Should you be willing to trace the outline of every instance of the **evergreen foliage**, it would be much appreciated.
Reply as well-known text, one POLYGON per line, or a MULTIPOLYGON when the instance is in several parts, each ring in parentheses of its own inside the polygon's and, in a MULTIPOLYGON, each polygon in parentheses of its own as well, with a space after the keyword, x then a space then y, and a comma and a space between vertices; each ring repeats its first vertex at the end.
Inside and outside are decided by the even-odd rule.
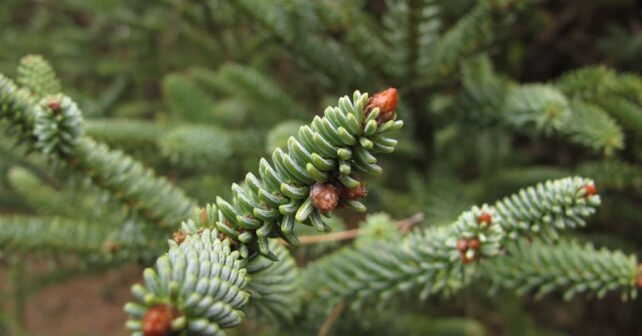
POLYGON ((30 91, 35 98, 41 98, 48 95, 52 95, 60 92, 61 88, 60 83, 54 71, 49 64, 39 55, 29 55, 22 58, 17 70, 17 79, 19 84, 30 91))
POLYGON ((43 250, 80 253, 94 253, 103 251, 105 238, 108 234, 107 229, 85 222, 81 222, 55 218, 23 217, 3 217, 0 221, 0 244, 4 249, 34 251, 43 250))
POLYGON ((199 234, 188 236, 180 245, 176 244, 170 246, 168 254, 159 258, 156 263, 156 271, 148 268, 144 273, 146 287, 135 285, 132 291, 138 303, 128 303, 124 309, 132 318, 127 322, 127 327, 135 335, 143 335, 145 330, 144 317, 150 308, 158 307, 164 305, 180 311, 181 315, 171 320, 171 332, 186 330, 190 333, 208 335, 223 335, 221 328, 228 328, 239 324, 243 316, 241 308, 249 299, 249 294, 244 290, 248 281, 247 272, 242 266, 238 251, 232 253, 228 239, 227 243, 218 240, 218 231, 205 230, 199 234))
MULTIPOLYGON (((0 2, 0 21, 8 24, 0 33, 0 258, 0 274, 8 274, 0 293, 0 334, 37 334, 24 317, 25 305, 40 288, 83 274, 113 270, 119 265, 136 264, 143 273, 142 282, 131 287, 133 299, 123 307, 129 335, 339 335, 636 334, 637 289, 642 286, 642 270, 638 260, 642 147, 642 80, 639 63, 639 5, 632 1, 569 1, 561 3, 509 0, 278 0, 196 0, 123 3, 117 0, 40 2, 7 0, 0 2)), ((100 335, 93 329, 73 332, 100 335)))
POLYGON ((417 292, 421 298, 442 293, 451 294, 460 289, 474 278, 475 265, 470 262, 486 263, 486 259, 504 259, 499 256, 508 242, 523 237, 548 237, 558 229, 573 228, 585 222, 583 218, 593 213, 595 207, 599 202, 599 195, 586 196, 582 186, 592 185, 592 181, 579 178, 566 178, 528 188, 505 198, 492 207, 484 205, 462 213, 456 221, 447 227, 431 228, 411 235, 400 242, 396 240, 383 241, 342 251, 316 261, 305 270, 304 281, 308 294, 333 304, 345 299, 358 307, 369 301, 383 305, 398 292, 417 292))
POLYGON ((507 250, 508 258, 499 258, 485 265, 484 274, 490 278, 496 285, 514 290, 518 293, 523 294, 533 291, 536 298, 541 297, 557 289, 562 289, 564 293, 563 297, 567 300, 580 293, 590 293, 602 299, 609 291, 619 291, 624 299, 636 298, 637 292, 636 278, 638 271, 638 263, 635 256, 628 256, 619 251, 609 251, 605 249, 597 249, 590 244, 584 245, 574 241, 568 242, 564 241, 553 246, 537 241, 531 244, 524 242, 511 245, 507 250))

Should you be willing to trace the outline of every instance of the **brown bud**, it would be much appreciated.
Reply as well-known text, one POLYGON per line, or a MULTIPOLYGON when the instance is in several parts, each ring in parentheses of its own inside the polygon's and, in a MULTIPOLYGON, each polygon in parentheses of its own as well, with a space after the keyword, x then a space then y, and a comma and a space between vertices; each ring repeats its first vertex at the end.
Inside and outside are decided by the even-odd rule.
POLYGON ((113 241, 107 241, 105 245, 105 250, 110 253, 114 253, 118 251, 120 247, 121 246, 117 243, 113 241))
POLYGON ((339 199, 339 193, 337 189, 332 185, 328 183, 316 183, 311 187, 310 194, 313 203, 316 208, 323 212, 327 212, 331 211, 335 209, 338 203, 339 199))
POLYGON ((176 243, 180 245, 180 244, 184 242, 187 237, 187 233, 181 230, 180 230, 173 233, 173 238, 176 243))
POLYGON ((456 249, 461 252, 463 253, 468 250, 469 246, 469 244, 467 240, 462 238, 463 239, 459 239, 456 244, 456 249))
POLYGON ((492 217, 489 213, 485 212, 484 212, 478 216, 477 221, 478 224, 487 223, 488 225, 492 224, 492 217))
POLYGON ((461 252, 460 255, 461 260, 463 264, 468 264, 475 260, 474 259, 474 258, 469 258, 465 252, 461 252))
POLYGON ((357 200, 365 197, 368 193, 367 189, 366 184, 365 182, 361 182, 359 186, 352 188, 347 187, 342 185, 341 183, 340 187, 341 193, 341 197, 348 200, 357 200))
POLYGON ((394 88, 390 88, 378 93, 369 99, 366 108, 366 114, 369 114, 373 109, 378 107, 380 109, 380 113, 377 119, 380 122, 384 122, 388 121, 392 119, 398 103, 398 91, 394 88))
POLYGON ((171 324, 175 314, 167 305, 163 304, 151 308, 146 312, 143 318, 143 336, 168 336, 172 335, 172 329, 171 324))
POLYGON ((481 244, 479 240, 477 239, 472 239, 468 241, 468 245, 470 249, 477 250, 481 247, 481 244))
POLYGON ((637 286, 642 288, 642 264, 640 264, 638 268, 638 273, 636 277, 636 284, 637 286))
POLYGON ((207 211, 205 207, 203 208, 201 208, 200 214, 201 220, 201 224, 205 224, 207 221, 207 211))
POLYGON ((584 190, 584 196, 587 198, 597 194, 597 189, 595 185, 593 184, 588 184, 584 186, 583 185, 582 190, 584 190))
POLYGON ((59 101, 57 100, 51 100, 47 103, 47 107, 53 111, 53 112, 57 112, 60 110, 61 106, 59 101))

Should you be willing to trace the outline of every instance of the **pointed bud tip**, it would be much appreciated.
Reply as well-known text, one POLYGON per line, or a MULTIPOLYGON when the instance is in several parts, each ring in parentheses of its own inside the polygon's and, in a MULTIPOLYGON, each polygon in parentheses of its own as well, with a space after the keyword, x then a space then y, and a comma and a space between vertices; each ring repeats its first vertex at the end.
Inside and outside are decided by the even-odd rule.
POLYGON ((380 108, 380 114, 378 118, 380 122, 385 122, 392 119, 398 104, 399 98, 397 89, 393 88, 389 88, 385 90, 375 94, 372 98, 369 99, 367 106, 367 112, 371 111, 375 108, 380 108))

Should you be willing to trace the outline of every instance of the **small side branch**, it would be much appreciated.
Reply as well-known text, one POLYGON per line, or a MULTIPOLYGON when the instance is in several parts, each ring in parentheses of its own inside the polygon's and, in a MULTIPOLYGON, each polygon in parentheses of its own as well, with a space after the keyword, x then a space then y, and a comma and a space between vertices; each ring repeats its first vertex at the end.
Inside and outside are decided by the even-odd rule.
POLYGON ((345 303, 342 301, 335 306, 332 311, 324 322, 320 329, 319 328, 318 336, 327 336, 329 333, 333 324, 338 318, 341 314, 345 307, 345 303))
MULTIPOLYGON (((311 235, 299 237, 300 245, 309 245, 327 242, 348 240, 356 238, 360 233, 360 229, 352 229, 349 230, 321 235, 311 235)), ((407 233, 416 225, 424 221, 424 217, 423 213, 416 213, 414 215, 396 222, 395 225, 400 232, 407 233)), ((283 245, 287 245, 285 241, 281 240, 278 242, 283 245)))

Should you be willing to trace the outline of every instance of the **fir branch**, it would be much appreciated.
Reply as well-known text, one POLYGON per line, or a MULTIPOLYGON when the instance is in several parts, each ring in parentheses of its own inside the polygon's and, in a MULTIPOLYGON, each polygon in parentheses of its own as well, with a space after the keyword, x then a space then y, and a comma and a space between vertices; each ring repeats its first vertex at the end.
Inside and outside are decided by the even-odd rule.
POLYGON ((215 103, 213 98, 209 95, 196 83, 194 79, 187 75, 179 73, 173 73, 163 77, 162 85, 164 100, 168 105, 170 116, 173 120, 185 121, 194 123, 201 122, 216 122, 213 116, 210 112, 215 103))
POLYGON ((623 128, 637 133, 638 134, 642 134, 642 113, 640 113, 641 105, 637 105, 626 98, 614 95, 608 95, 600 98, 599 100, 595 100, 594 103, 601 107, 619 121, 623 128))
POLYGON ((81 113, 76 103, 66 96, 60 95, 44 97, 33 109, 34 123, 33 133, 37 137, 36 148, 46 155, 55 159, 70 155, 83 133, 82 118, 81 113))
POLYGON ((592 67, 586 67, 566 73, 557 80, 555 84, 565 94, 569 96, 587 101, 592 101, 598 98, 611 94, 616 86, 617 76, 615 72, 604 66, 594 66, 592 67))
POLYGON ((18 216, 6 217, 2 216, 0 220, 0 246, 6 251, 26 251, 30 252, 45 251, 56 251, 79 254, 96 253, 107 253, 105 243, 110 231, 105 227, 89 222, 52 217, 30 217, 18 216))
POLYGON ((112 196, 134 209, 139 211, 141 215, 160 225, 168 225, 179 221, 192 211, 194 206, 191 200, 162 177, 157 177, 153 172, 122 152, 113 151, 106 146, 82 135, 81 113, 76 104, 66 96, 58 95, 44 98, 39 102, 35 102, 25 89, 21 89, 10 80, 0 74, 0 119, 8 121, 10 134, 16 137, 18 142, 25 145, 29 151, 40 151, 52 159, 66 162, 69 167, 91 178, 95 184, 110 191, 112 196))
POLYGON ((34 103, 34 99, 30 95, 28 90, 20 88, 16 85, 8 78, 0 73, 0 118, 6 122, 6 131, 8 135, 14 137, 16 145, 24 145, 29 152, 35 151, 35 145, 37 137, 33 134, 34 124, 34 116, 29 107, 34 103))
POLYGON ((167 254, 158 258, 155 269, 147 268, 144 273, 146 287, 135 285, 131 289, 137 302, 126 303, 124 310, 130 315, 126 328, 134 335, 142 336, 147 329, 160 327, 153 325, 161 323, 164 335, 185 330, 194 335, 224 335, 222 329, 238 325, 245 314, 239 309, 248 302, 250 294, 245 290, 249 278, 237 251, 232 252, 229 240, 219 241, 217 231, 205 229, 199 234, 187 236, 180 244, 170 240, 170 248, 167 254), (158 316, 162 316, 162 320, 158 322, 158 316))
POLYGON ((503 227, 510 239, 516 239, 520 237, 533 235, 543 237, 547 239, 557 239, 559 235, 558 231, 570 228, 574 229, 585 225, 585 218, 594 213, 596 208, 601 202, 593 181, 585 178, 575 177, 548 181, 521 190, 517 193, 496 202, 494 207, 502 219, 503 227))
POLYGON ((637 297, 636 278, 639 274, 638 263, 634 255, 628 256, 619 251, 610 251, 606 249, 597 249, 590 244, 583 244, 573 241, 569 242, 563 241, 553 246, 539 241, 531 243, 523 241, 509 246, 504 257, 498 258, 483 265, 483 275, 491 280, 495 286, 511 289, 522 295, 531 292, 535 292, 535 297, 539 298, 553 291, 560 289, 564 291, 564 299, 568 300, 577 294, 584 293, 594 295, 598 298, 603 298, 608 292, 619 291, 623 300, 637 297))
POLYGON ((61 87, 60 82, 50 64, 40 55, 27 55, 21 59, 20 63, 17 70, 17 82, 23 87, 29 90, 36 100, 46 96, 56 94, 61 91, 61 87))
POLYGON ((210 126, 187 125, 177 127, 171 130, 162 137, 159 138, 159 146, 162 154, 168 158, 173 165, 187 169, 207 169, 211 171, 216 171, 225 166, 232 155, 233 148, 231 142, 231 138, 229 134, 221 128, 210 126))
POLYGON ((248 292, 251 294, 248 310, 256 316, 270 319, 283 324, 292 323, 299 312, 301 308, 300 274, 294 259, 285 247, 281 246, 276 246, 276 241, 272 240, 271 242, 273 250, 278 258, 277 262, 271 262, 265 259, 258 258, 252 261, 246 266, 251 279, 247 287, 248 292))
POLYGON ((545 182, 534 188, 525 189, 497 203, 495 207, 486 206, 473 208, 465 212, 450 227, 434 228, 413 234, 400 242, 396 241, 375 243, 341 250, 310 264, 303 274, 303 281, 306 291, 306 297, 318 299, 330 306, 344 300, 356 308, 373 301, 383 305, 391 297, 404 292, 419 292, 422 298, 434 294, 454 292, 469 282, 476 270, 474 261, 484 264, 486 259, 503 258, 501 251, 506 244, 525 233, 538 236, 549 236, 549 223, 557 225, 557 229, 579 226, 583 219, 594 212, 593 206, 599 204, 599 196, 588 193, 584 187, 593 185, 591 181, 577 177, 545 182), (543 229, 528 232, 515 229, 528 226, 524 223, 532 223, 530 227, 538 226, 543 229))
POLYGON ((514 87, 509 89, 503 109, 504 113, 504 119, 509 123, 517 127, 526 129, 534 126, 539 131, 550 134, 554 131, 562 130, 567 124, 571 114, 570 104, 567 98, 559 91, 551 86, 540 84, 528 84, 514 87))
POLYGON ((146 121, 133 119, 88 119, 84 121, 84 127, 86 135, 98 141, 103 142, 110 146, 128 151, 156 151, 158 139, 168 131, 164 126, 154 123, 146 121))
POLYGON ((194 209, 195 205, 192 200, 188 199, 181 190, 176 188, 164 178, 156 176, 150 169, 145 167, 139 162, 128 156, 121 151, 115 151, 110 149, 105 145, 85 137, 78 142, 70 159, 69 165, 81 173, 91 178, 96 185, 110 192, 110 194, 124 204, 129 206, 143 217, 162 226, 169 227, 189 214, 194 209))
POLYGON ((614 159, 602 161, 585 162, 576 169, 577 173, 587 176, 593 176, 598 184, 604 188, 618 190, 625 190, 630 189, 638 192, 642 192, 642 167, 637 165, 614 159))
MULTIPOLYGON (((411 8, 415 3, 409 0, 404 1, 386 1, 387 13, 382 19, 382 25, 383 31, 381 34, 390 50, 382 55, 389 54, 390 62, 384 67, 390 69, 391 74, 395 79, 400 80, 406 78, 411 74, 414 67, 413 61, 416 56, 417 49, 416 40, 412 38, 416 36, 416 27, 414 17, 415 13, 414 8, 411 8)), ((368 46, 375 46, 377 42, 364 44, 368 46)))
MULTIPOLYGON (((250 172, 246 177, 246 187, 232 184, 233 200, 228 202, 219 197, 216 204, 207 205, 195 217, 183 223, 181 231, 174 236, 168 253, 158 258, 156 268, 149 268, 144 271, 146 286, 136 285, 132 289, 138 302, 126 304, 125 309, 130 316, 128 327, 136 335, 140 335, 159 316, 163 316, 165 333, 186 331, 204 335, 223 335, 222 329, 237 325, 244 315, 240 310, 252 296, 257 299, 256 309, 285 320, 291 319, 297 312, 297 299, 296 274, 293 261, 284 250, 268 238, 281 237, 291 243, 297 243, 297 237, 293 230, 295 224, 305 223, 326 232, 330 228, 321 218, 322 212, 329 212, 341 203, 361 211, 366 209, 357 199, 365 196, 365 185, 354 177, 355 172, 378 174, 381 170, 371 153, 388 153, 394 150, 396 140, 386 137, 385 133, 402 127, 403 123, 396 120, 397 92, 393 89, 389 89, 368 99, 368 95, 355 92, 352 101, 347 96, 340 98, 337 107, 327 107, 323 117, 316 117, 310 126, 300 127, 298 137, 290 137, 286 151, 278 148, 273 152, 271 165, 265 158, 261 160, 259 179, 250 172), (247 286, 247 272, 256 278, 254 288, 247 286), (284 309, 284 301, 289 309, 284 309)), ((470 232, 470 228, 460 227, 461 232, 470 232)), ((483 253, 490 253, 493 249, 485 249, 483 253)))
POLYGON ((368 75, 362 65, 344 52, 338 43, 331 40, 323 40, 316 35, 308 34, 294 34, 301 30, 292 26, 292 22, 301 25, 305 25, 306 21, 293 20, 290 13, 278 4, 272 4, 259 0, 239 0, 232 3, 248 16, 259 23, 265 28, 287 48, 293 53, 298 56, 313 69, 321 72, 326 76, 332 79, 338 80, 346 86, 366 84, 368 75))
POLYGON ((11 186, 27 203, 31 207, 42 215, 47 215, 56 216, 80 220, 86 220, 92 217, 92 214, 84 204, 79 204, 80 198, 57 190, 43 181, 37 176, 26 169, 21 167, 14 167, 9 170, 7 178, 11 186))
POLYGON ((573 112, 570 119, 567 123, 567 127, 561 132, 569 134, 570 140, 598 150, 602 149, 607 156, 612 155, 614 151, 624 147, 624 132, 620 127, 603 109, 598 106, 574 100, 571 104, 571 108, 573 112))
POLYGON ((241 100, 248 101, 256 101, 258 106, 271 109, 273 112, 282 113, 281 118, 286 117, 303 117, 309 115, 305 111, 292 97, 270 78, 250 67, 233 64, 227 64, 219 69, 218 74, 225 84, 219 88, 228 92, 228 93, 237 95, 241 100))
POLYGON ((442 79, 453 74, 459 61, 465 57, 471 55, 492 42, 495 38, 494 28, 495 24, 493 16, 493 8, 492 1, 479 1, 473 9, 463 17, 452 27, 437 41, 431 54, 430 64, 424 69, 423 77, 428 78, 432 81, 442 79))
MULTIPOLYGON (((570 141, 611 155, 615 151, 624 147, 624 133, 620 126, 609 114, 613 115, 618 119, 618 114, 601 108, 604 104, 608 107, 609 97, 600 91, 599 96, 606 98, 592 99, 598 95, 594 88, 584 88, 574 76, 563 77, 556 86, 548 84, 516 84, 501 78, 493 72, 492 65, 487 57, 478 57, 462 64, 463 83, 465 88, 458 96, 453 108, 469 118, 485 124, 495 119, 522 132, 533 135, 540 133, 550 136, 555 134, 564 136, 570 141)), ((602 73, 588 72, 578 72, 584 80, 587 75, 596 76, 602 73)), ((619 111, 626 111, 627 108, 620 106, 619 111)), ((630 118, 628 119, 634 126, 636 121, 630 118)))
POLYGON ((237 131, 229 131, 217 126, 207 126, 199 124, 185 124, 174 127, 159 125, 155 123, 138 120, 113 119, 88 120, 87 134, 93 138, 104 141, 108 144, 124 150, 157 155, 158 151, 162 154, 160 157, 168 160, 173 166, 189 170, 198 170, 211 169, 215 171, 228 165, 230 157, 237 152, 247 153, 247 147, 252 147, 256 144, 248 134, 237 131))
POLYGON ((603 66, 594 66, 582 68, 578 70, 569 72, 556 81, 556 85, 566 94, 597 105, 601 107, 611 114, 626 128, 638 133, 642 133, 642 114, 639 113, 639 107, 642 106, 642 77, 632 74, 619 74, 614 71, 603 66))
POLYGON ((439 33, 442 28, 441 11, 438 1, 432 0, 417 0, 416 17, 416 25, 417 53, 416 68, 420 73, 430 68, 433 58, 433 53, 437 47, 440 39, 439 33))
POLYGON ((323 212, 331 211, 339 203, 362 212, 366 208, 353 196, 338 197, 354 188, 364 188, 363 184, 356 178, 355 174, 380 174, 381 170, 373 153, 388 153, 393 151, 397 141, 386 136, 387 132, 400 128, 404 123, 395 120, 396 90, 390 89, 372 97, 372 104, 367 106, 369 96, 356 91, 352 101, 346 96, 339 100, 338 106, 326 108, 324 117, 316 117, 310 126, 300 127, 297 137, 290 137, 287 149, 277 148, 272 155, 272 165, 265 159, 261 160, 258 179, 252 172, 246 175, 244 188, 235 184, 231 187, 234 197, 231 203, 219 197, 216 202, 219 213, 216 225, 219 230, 232 239, 241 243, 239 247, 243 257, 253 258, 257 253, 270 258, 274 258, 268 243, 269 237, 281 237, 293 244, 298 243, 294 228, 297 223, 305 223, 323 231, 330 230, 321 218, 323 212), (315 196, 315 187, 324 189, 322 197, 334 197, 333 203, 327 207, 319 203, 324 201, 315 196))
POLYGON ((501 229, 496 223, 480 229, 475 218, 490 208, 481 209, 476 207, 461 215, 459 219, 448 229, 435 228, 415 233, 401 241, 382 242, 355 248, 346 248, 314 262, 307 267, 303 274, 303 281, 308 299, 320 300, 325 305, 330 306, 340 301, 347 301, 354 309, 370 303, 384 304, 393 297, 404 292, 420 293, 421 299, 433 294, 454 292, 465 284, 467 276, 474 267, 464 267, 464 264, 483 255, 489 257, 499 253, 499 240, 502 236, 501 229), (457 240, 483 236, 484 243, 476 248, 461 252, 457 250, 457 240), (477 227, 481 231, 475 232, 461 229, 477 227))
POLYGON ((391 48, 377 33, 377 26, 362 17, 358 24, 355 24, 348 29, 345 41, 346 45, 365 66, 369 69, 371 73, 376 73, 377 77, 388 78, 399 78, 403 67, 399 67, 395 61, 393 64, 393 58, 396 53, 396 49, 391 48), (363 43, 366 39, 369 43, 363 43))

